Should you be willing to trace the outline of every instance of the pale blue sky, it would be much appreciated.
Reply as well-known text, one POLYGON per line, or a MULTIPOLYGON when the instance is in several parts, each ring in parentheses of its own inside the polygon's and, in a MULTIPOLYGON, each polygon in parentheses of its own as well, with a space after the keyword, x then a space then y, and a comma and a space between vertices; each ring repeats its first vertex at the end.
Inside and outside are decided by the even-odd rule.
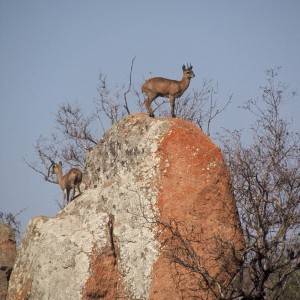
MULTIPOLYGON (((40 134, 47 136, 54 130, 54 114, 61 102, 77 100, 84 107, 91 108, 97 95, 98 78, 100 71, 106 74, 111 84, 128 82, 128 76, 131 60, 136 55, 133 74, 133 80, 136 87, 151 73, 158 76, 181 79, 181 65, 189 61, 193 64, 196 77, 192 80, 190 89, 200 87, 203 78, 210 78, 219 83, 220 101, 225 101, 227 96, 233 93, 233 103, 229 111, 216 122, 214 130, 218 131, 220 127, 242 128, 248 118, 243 112, 236 109, 243 101, 259 95, 259 86, 265 84, 265 69, 281 65, 280 79, 290 84, 292 88, 300 90, 300 0, 279 1, 262 0, 236 1, 180 1, 174 0, 130 1, 28 0, 0 0, 0 124, 1 144, 0 211, 15 212, 27 207, 21 216, 23 229, 32 217, 38 215, 54 215, 58 209, 55 199, 61 199, 62 195, 59 186, 48 183, 26 166, 22 159, 25 154, 29 160, 34 160, 33 145, 40 134)), ((298 95, 286 109, 287 117, 293 117, 295 129, 300 130, 300 103, 298 95)))

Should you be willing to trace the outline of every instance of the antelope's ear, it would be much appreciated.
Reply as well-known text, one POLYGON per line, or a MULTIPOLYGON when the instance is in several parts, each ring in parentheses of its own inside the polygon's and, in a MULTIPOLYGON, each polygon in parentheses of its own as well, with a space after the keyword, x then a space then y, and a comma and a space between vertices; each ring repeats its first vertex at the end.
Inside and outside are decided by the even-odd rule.
POLYGON ((182 70, 186 70, 186 68, 184 64, 182 67, 182 70))
POLYGON ((59 163, 62 167, 62 161, 61 161, 59 163))

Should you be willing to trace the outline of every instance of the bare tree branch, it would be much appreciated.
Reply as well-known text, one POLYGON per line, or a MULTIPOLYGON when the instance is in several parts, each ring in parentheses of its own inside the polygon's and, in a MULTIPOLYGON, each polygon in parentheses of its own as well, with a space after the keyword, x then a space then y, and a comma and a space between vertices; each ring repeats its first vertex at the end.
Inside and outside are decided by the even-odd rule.
POLYGON ((128 105, 127 98, 127 94, 131 91, 132 79, 132 74, 134 61, 136 57, 135 55, 133 59, 132 59, 130 71, 129 78, 129 82, 128 89, 125 91, 124 96, 124 103, 125 101, 124 107, 127 112, 128 116, 130 113, 130 111, 128 105))

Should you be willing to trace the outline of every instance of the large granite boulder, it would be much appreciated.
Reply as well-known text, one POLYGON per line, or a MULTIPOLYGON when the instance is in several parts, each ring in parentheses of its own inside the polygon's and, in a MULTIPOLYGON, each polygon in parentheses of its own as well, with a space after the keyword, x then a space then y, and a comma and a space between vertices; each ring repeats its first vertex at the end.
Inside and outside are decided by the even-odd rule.
POLYGON ((235 273, 244 243, 233 197, 230 188, 230 178, 220 150, 196 126, 181 119, 163 118, 151 118, 143 114, 129 115, 117 123, 108 131, 96 147, 87 154, 84 176, 90 184, 87 190, 53 218, 37 217, 31 221, 19 251, 10 282, 8 300, 81 299, 185 299, 194 295, 209 297, 219 284, 226 286, 235 273), (215 278, 207 282, 205 278, 215 278))

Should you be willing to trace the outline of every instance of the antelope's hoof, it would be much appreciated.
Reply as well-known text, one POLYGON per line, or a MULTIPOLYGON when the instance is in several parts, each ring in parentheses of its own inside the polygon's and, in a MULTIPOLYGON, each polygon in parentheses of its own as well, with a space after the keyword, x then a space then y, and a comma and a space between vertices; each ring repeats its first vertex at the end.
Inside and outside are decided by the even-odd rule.
POLYGON ((150 117, 154 118, 154 116, 155 118, 154 113, 149 113, 149 117, 150 117))
POLYGON ((176 115, 174 114, 172 114, 172 118, 176 118, 176 115))

